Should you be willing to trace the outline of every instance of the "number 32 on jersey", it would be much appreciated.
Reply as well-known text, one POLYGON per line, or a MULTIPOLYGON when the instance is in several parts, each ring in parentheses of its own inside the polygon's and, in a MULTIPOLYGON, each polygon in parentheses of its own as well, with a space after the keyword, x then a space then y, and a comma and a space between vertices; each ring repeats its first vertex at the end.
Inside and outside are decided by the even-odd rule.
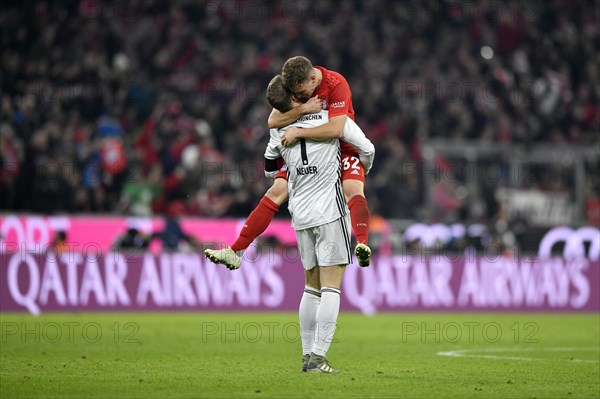
POLYGON ((346 171, 350 169, 352 169, 351 174, 359 174, 359 170, 360 170, 359 164, 360 160, 356 157, 352 156, 347 156, 342 159, 342 167, 344 171, 346 171))

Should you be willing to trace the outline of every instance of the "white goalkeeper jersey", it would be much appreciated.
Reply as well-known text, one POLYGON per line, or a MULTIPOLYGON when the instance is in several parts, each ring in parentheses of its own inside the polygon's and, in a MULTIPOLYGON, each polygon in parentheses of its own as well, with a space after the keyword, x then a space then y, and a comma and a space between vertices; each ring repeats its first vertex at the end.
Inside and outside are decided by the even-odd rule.
MULTIPOLYGON (((286 128, 270 130, 270 140, 265 153, 265 158, 272 159, 283 157, 287 165, 289 201, 288 208, 292 217, 292 224, 295 230, 301 230, 326 224, 346 215, 349 211, 346 204, 342 190, 341 171, 341 157, 339 143, 337 139, 320 142, 302 139, 292 147, 288 148, 282 146, 280 138, 286 128)), ((309 114, 300 118, 290 126, 302 128, 309 128, 328 123, 328 111, 322 111, 317 114, 309 114)))

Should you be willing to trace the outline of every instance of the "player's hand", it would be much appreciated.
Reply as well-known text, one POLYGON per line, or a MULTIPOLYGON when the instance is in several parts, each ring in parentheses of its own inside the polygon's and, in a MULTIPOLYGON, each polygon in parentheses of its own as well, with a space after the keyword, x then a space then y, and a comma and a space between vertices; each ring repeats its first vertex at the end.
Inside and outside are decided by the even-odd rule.
POLYGON ((310 98, 307 102, 301 105, 303 107, 302 110, 304 114, 311 114, 320 112, 322 109, 322 100, 320 100, 317 96, 313 96, 315 97, 310 98))
POLYGON ((298 142, 301 129, 293 127, 289 127, 282 135, 281 138, 281 142, 284 147, 290 147, 294 145, 298 142))

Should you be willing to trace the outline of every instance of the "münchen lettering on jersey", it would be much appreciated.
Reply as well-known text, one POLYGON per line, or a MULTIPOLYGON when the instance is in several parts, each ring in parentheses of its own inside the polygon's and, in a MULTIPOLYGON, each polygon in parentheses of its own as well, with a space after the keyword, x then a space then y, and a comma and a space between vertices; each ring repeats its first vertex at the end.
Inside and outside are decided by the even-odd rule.
MULTIPOLYGON (((324 141, 301 140, 291 147, 282 147, 280 137, 286 129, 271 129, 271 138, 264 157, 271 160, 283 157, 288 167, 288 187, 289 199, 288 208, 292 217, 292 223, 296 231, 325 224, 347 215, 348 209, 344 199, 341 181, 341 159, 339 141, 335 139, 324 141)), ((321 125, 328 122, 328 111, 323 110, 319 113, 306 115, 294 122, 291 126, 302 128, 309 128, 321 125)))
POLYGON ((294 123, 294 124, 307 121, 316 121, 314 120, 322 121, 324 117, 324 115, 322 114, 307 114, 297 119, 294 123))

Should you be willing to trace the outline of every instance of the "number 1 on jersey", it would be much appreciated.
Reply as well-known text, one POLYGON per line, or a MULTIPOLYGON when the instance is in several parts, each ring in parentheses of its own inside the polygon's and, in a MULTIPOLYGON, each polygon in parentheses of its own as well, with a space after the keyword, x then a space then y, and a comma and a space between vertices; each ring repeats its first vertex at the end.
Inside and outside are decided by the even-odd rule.
POLYGON ((306 147, 306 143, 305 139, 300 139, 301 150, 301 154, 303 165, 308 165, 307 151, 306 147))

